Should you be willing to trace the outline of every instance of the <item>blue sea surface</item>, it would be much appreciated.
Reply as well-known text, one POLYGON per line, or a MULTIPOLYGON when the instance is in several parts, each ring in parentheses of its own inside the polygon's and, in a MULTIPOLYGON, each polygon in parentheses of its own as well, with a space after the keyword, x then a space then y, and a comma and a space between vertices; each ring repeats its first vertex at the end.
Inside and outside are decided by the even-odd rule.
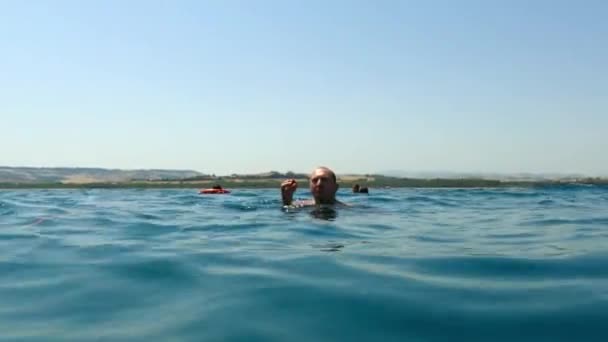
POLYGON ((0 190, 0 341, 608 341, 608 188, 587 185, 526 189, 371 189, 370 196, 339 192, 340 199, 354 206, 335 210, 281 209, 279 190, 235 190, 231 195, 198 195, 196 190, 0 190))

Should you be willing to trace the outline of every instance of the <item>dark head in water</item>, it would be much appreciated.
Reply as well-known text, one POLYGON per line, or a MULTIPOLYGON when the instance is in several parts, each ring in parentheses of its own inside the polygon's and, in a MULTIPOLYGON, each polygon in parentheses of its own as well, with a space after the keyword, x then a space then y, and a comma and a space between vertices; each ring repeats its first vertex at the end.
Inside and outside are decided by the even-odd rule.
POLYGON ((359 184, 355 184, 352 189, 353 191, 353 193, 369 193, 369 189, 366 187, 361 187, 359 184))
POLYGON ((216 185, 213 186, 212 189, 221 190, 222 190, 222 187, 221 186, 216 184, 216 185))

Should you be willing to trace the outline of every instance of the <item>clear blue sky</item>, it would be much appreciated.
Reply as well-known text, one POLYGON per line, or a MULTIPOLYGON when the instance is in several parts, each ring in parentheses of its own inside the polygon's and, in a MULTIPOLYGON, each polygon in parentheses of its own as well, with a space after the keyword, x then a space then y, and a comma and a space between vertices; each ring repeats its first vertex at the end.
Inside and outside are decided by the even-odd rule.
POLYGON ((50 1, 4 1, 0 2, 0 165, 24 166, 92 166, 116 168, 179 168, 219 174, 276 170, 308 171, 316 165, 327 165, 339 172, 372 172, 395 169, 494 172, 577 172, 608 175, 608 1, 353 1, 50 1))

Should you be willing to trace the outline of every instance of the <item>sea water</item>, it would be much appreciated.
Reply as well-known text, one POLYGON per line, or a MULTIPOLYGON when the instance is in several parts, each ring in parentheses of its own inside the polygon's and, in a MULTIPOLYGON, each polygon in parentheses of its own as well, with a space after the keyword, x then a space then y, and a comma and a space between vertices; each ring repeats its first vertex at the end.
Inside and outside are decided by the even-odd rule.
POLYGON ((0 190, 0 341, 544 341, 608 341, 608 187, 565 186, 561 187, 518 189, 371 189, 369 196, 341 191, 337 197, 353 206, 335 210, 281 209, 279 190, 235 190, 229 195, 198 195, 196 190, 0 190))

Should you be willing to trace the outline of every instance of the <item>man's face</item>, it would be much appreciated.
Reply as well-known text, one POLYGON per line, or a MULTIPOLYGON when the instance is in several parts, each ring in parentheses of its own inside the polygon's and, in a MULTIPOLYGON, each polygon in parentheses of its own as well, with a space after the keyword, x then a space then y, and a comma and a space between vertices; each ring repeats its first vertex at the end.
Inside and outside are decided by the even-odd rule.
POLYGON ((337 185, 332 176, 332 172, 327 169, 322 168, 318 168, 313 171, 310 178, 310 190, 313 195, 316 199, 327 200, 333 200, 335 196, 337 189, 337 185))

